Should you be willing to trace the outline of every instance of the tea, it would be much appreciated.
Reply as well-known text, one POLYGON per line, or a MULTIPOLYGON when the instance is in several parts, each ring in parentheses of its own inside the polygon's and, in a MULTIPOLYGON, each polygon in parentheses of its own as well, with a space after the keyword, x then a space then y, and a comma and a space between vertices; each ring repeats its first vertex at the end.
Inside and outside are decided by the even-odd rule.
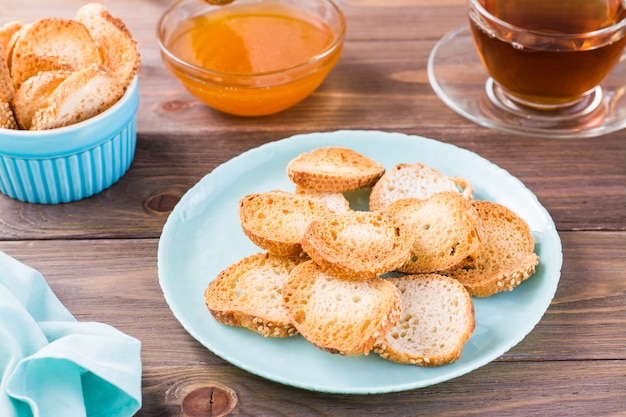
POLYGON ((525 30, 517 32, 493 21, 489 22, 474 12, 470 12, 470 25, 476 47, 483 63, 494 80, 523 103, 540 107, 566 105, 577 101, 601 82, 619 60, 626 45, 624 33, 617 32, 620 36, 589 36, 587 33, 612 26, 626 18, 626 11, 621 0, 476 0, 483 8, 497 18, 525 30))

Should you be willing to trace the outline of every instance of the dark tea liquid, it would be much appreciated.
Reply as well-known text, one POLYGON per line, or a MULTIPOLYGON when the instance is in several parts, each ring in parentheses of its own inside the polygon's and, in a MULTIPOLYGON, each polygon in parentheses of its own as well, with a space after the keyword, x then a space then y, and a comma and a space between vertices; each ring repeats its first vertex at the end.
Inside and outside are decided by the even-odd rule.
MULTIPOLYGON (((524 30, 521 34, 499 29, 489 34, 485 31, 491 31, 489 24, 477 25, 472 18, 470 24, 476 46, 484 64, 495 81, 523 101, 548 105, 558 105, 573 102, 600 83, 619 60, 626 44, 626 35, 607 42, 596 37, 580 36, 548 42, 535 42, 524 30)), ((497 18, 528 31, 573 35, 587 33, 610 26, 626 18, 626 11, 620 0, 477 0, 485 9, 497 18)))

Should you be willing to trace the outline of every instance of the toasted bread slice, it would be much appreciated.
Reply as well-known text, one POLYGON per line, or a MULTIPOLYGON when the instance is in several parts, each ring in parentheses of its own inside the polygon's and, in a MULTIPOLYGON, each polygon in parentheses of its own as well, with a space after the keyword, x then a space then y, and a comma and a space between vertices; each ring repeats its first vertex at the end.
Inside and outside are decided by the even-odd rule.
POLYGON ((0 102, 0 129, 14 129, 12 130, 19 129, 12 109, 9 102, 0 102))
POLYGON ((534 251, 534 241, 528 224, 513 211, 498 203, 486 201, 474 201, 473 204, 481 221, 483 229, 483 247, 471 264, 448 272, 448 275, 458 280, 467 288, 471 295, 478 297, 486 297, 504 291, 510 291, 534 274, 539 258, 534 251))
POLYGON ((19 36, 20 32, 25 25, 18 21, 12 21, 7 23, 0 27, 0 46, 4 51, 6 56, 5 57, 6 62, 9 68, 11 68, 11 59, 13 48, 19 36))
POLYGON ((57 87, 69 77, 72 73, 68 71, 46 71, 31 77, 21 84, 15 95, 13 102, 13 106, 17 122, 21 129, 29 130, 32 126, 34 115, 40 110, 50 107, 50 98, 57 87))
POLYGON ((314 189, 300 186, 296 186, 295 190, 295 194, 301 194, 314 199, 321 201, 328 207, 335 212, 340 213, 346 212, 351 210, 349 201, 347 199, 342 193, 321 191, 314 189))
POLYGON ((292 269, 307 259, 300 257, 280 257, 266 253, 259 253, 247 257, 231 265, 222 271, 209 285, 205 291, 205 302, 208 309, 217 321, 227 325, 245 327, 266 337, 286 337, 296 335, 297 331, 285 311, 282 296, 282 287, 287 280, 292 269))
POLYGON ((401 163, 388 170, 373 187, 370 195, 369 208, 372 211, 382 210, 393 201, 405 198, 425 199, 438 192, 448 191, 453 192, 460 192, 464 197, 472 199, 473 193, 473 186, 463 178, 450 177, 441 173, 434 168, 420 162, 410 163, 401 163))
POLYGON ((90 3, 77 10, 74 19, 86 27, 101 51, 103 66, 112 73, 121 85, 128 86, 140 68, 140 54, 135 40, 123 21, 113 15, 102 5, 98 3, 90 3))
POLYGON ((11 77, 3 47, 0 44, 0 128, 7 129, 17 129, 18 127, 11 104, 11 102, 15 94, 15 91, 11 81, 11 77))
POLYGON ((313 220, 321 216, 333 213, 323 202, 302 195, 298 195, 278 190, 265 192, 249 194, 241 198, 239 202, 239 214, 242 230, 253 243, 269 252, 279 256, 296 256, 302 253, 301 241, 307 227, 313 220))
POLYGON ((87 28, 82 24, 72 19, 52 18, 43 18, 23 27, 14 45, 11 60, 11 67, 25 55, 33 53, 44 53, 58 56, 61 61, 68 64, 76 71, 95 65, 99 65, 101 61, 100 53, 87 28))
POLYGON ((26 53, 18 60, 13 63, 11 70, 12 81, 15 88, 17 90, 23 82, 40 73, 50 71, 74 71, 74 68, 56 55, 48 53, 26 53))
POLYGON ((423 274, 387 279, 398 288, 402 305, 402 311, 399 323, 374 345, 373 351, 386 359, 396 362, 421 366, 438 366, 459 360, 464 345, 472 334, 475 328, 474 306, 471 297, 462 284, 451 278, 437 274, 423 274))
POLYGON ((424 200, 414 198, 397 200, 390 203, 384 211, 407 225, 411 234, 412 242, 411 256, 408 262, 400 267, 398 271, 408 273, 423 273, 443 271, 465 265, 467 261, 476 256, 481 249, 481 241, 482 229, 480 220, 477 213, 470 200, 463 197, 457 192, 448 191, 435 194, 424 200))
POLYGON ((38 110, 33 117, 31 130, 39 130, 57 128, 81 122, 103 112, 117 102, 124 93, 124 87, 103 68, 95 65, 73 73, 54 90, 50 97, 50 106, 38 110))
POLYGON ((336 213, 314 220, 306 230, 302 242, 303 249, 322 269, 334 275, 351 280, 362 280, 376 278, 380 275, 392 271, 405 264, 410 257, 411 241, 409 232, 405 225, 394 218, 381 212, 372 212, 352 211, 345 213, 336 213))
POLYGON ((378 278, 365 281, 349 281, 338 278, 324 271, 311 260, 294 267, 283 287, 282 293, 287 314, 296 328, 304 338, 317 347, 331 353, 345 355, 367 355, 376 341, 385 335, 397 322, 400 316, 401 306, 400 299, 396 288, 392 283, 378 278))
POLYGON ((10 21, 1 26, 0 27, 0 46, 4 51, 8 52, 11 40, 15 33, 19 31, 23 26, 21 22, 17 21, 10 21))
POLYGON ((11 73, 6 60, 6 55, 3 48, 0 45, 0 103, 10 103, 13 98, 15 93, 15 89, 12 82, 11 77, 11 73))
POLYGON ((287 172, 289 179, 294 183, 301 186, 329 192, 346 192, 372 186, 384 173, 384 166, 369 158, 349 148, 337 147, 324 147, 300 154, 288 163, 287 172))

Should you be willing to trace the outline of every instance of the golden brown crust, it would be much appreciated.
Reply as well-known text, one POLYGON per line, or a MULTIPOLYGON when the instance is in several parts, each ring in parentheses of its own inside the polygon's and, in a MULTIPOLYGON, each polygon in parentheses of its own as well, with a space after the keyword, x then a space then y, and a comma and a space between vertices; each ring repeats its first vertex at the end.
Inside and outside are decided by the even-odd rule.
POLYGON ((50 106, 50 97, 57 87, 71 75, 71 72, 65 71, 49 71, 42 72, 30 78, 21 84, 14 97, 13 105, 17 122, 20 128, 28 130, 32 127, 33 118, 38 111, 42 109, 50 106))
POLYGON ((330 192, 347 192, 373 186, 384 173, 384 166, 369 158, 348 148, 338 147, 323 147, 299 155, 290 161, 287 167, 287 173, 290 180, 300 186, 330 192))
POLYGON ((115 17, 103 6, 97 3, 90 3, 77 10, 74 19, 85 26, 100 49, 102 58, 102 65, 113 74, 120 84, 128 86, 139 70, 140 64, 140 54, 135 40, 123 21, 119 18, 115 17))
POLYGON ((11 104, 11 102, 15 94, 15 91, 11 81, 11 77, 3 47, 0 44, 0 128, 5 129, 16 129, 18 128, 14 113, 11 104))
POLYGON ((368 280, 394 270, 406 263, 409 258, 411 245, 410 235, 405 225, 385 213, 351 211, 346 213, 336 213, 314 220, 307 229, 302 240, 302 246, 304 250, 323 270, 345 279, 354 280, 368 280))
POLYGON ((124 93, 124 87, 106 71, 102 68, 94 65, 79 71, 74 72, 54 90, 49 99, 49 106, 38 110, 33 117, 31 129, 36 130, 51 129, 71 125, 88 119, 106 110, 118 101, 124 93))
POLYGON ((10 105, 8 102, 0 102, 0 129, 14 129, 12 130, 18 129, 18 127, 14 114, 10 105))
POLYGON ((11 39, 16 32, 22 28, 22 23, 18 21, 12 21, 5 24, 0 27, 0 46, 4 50, 8 52, 11 39))
POLYGON ((4 50, 6 57, 5 57, 8 67, 11 68, 11 59, 13 48, 24 26, 21 22, 17 21, 13 21, 5 24, 0 28, 0 46, 4 50))
POLYGON ((535 273, 535 268, 539 261, 539 257, 534 252, 534 241, 528 224, 513 211, 498 203, 487 201, 474 201, 473 204, 477 211, 483 227, 483 248, 470 265, 446 272, 448 275, 460 281, 474 297, 486 297, 504 291, 510 291, 535 273))
POLYGON ((4 50, 0 45, 0 102, 5 102, 10 103, 13 98, 15 93, 15 89, 12 82, 10 70, 7 63, 6 56, 4 50))
POLYGON ((321 201, 332 210, 339 213, 346 212, 351 210, 350 204, 347 198, 342 193, 334 192, 320 191, 315 189, 299 186, 297 185, 295 189, 295 194, 301 194, 314 199, 321 201))
POLYGON ((70 65, 62 60, 59 56, 49 53, 34 52, 25 54, 18 60, 14 62, 11 71, 11 76, 13 84, 16 90, 19 89, 20 85, 27 80, 43 72, 54 71, 74 71, 74 68, 70 65))
POLYGON ((242 230, 250 240, 258 246, 276 255, 283 256, 296 256, 302 253, 301 240, 307 227, 316 218, 333 212, 322 202, 300 195, 275 190, 267 192, 250 194, 241 198, 239 202, 239 214, 242 230))
POLYGON ((13 48, 11 61, 13 65, 25 55, 33 53, 44 53, 56 55, 62 62, 66 63, 76 70, 80 70, 101 62, 100 53, 90 34, 84 25, 72 19, 52 18, 43 18, 23 27, 23 29, 13 48))

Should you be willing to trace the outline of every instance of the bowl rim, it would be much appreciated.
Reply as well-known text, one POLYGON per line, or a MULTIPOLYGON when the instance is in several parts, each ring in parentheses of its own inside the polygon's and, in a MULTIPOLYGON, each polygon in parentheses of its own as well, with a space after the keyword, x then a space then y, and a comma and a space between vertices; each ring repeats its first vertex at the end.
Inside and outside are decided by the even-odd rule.
MULTIPOLYGON (((294 65, 276 70, 252 73, 239 73, 218 71, 209 69, 195 65, 174 55, 164 43, 162 39, 164 31, 163 25, 166 17, 180 4, 189 0, 176 0, 168 7, 158 20, 156 27, 157 42, 162 53, 177 64, 181 66, 189 68, 195 72, 214 77, 235 77, 239 79, 253 79, 282 74, 302 68, 306 67, 312 63, 322 60, 331 54, 343 44, 346 32, 347 24, 345 16, 342 11, 333 0, 319 0, 325 3, 329 4, 339 18, 340 22, 340 27, 333 42, 327 46, 324 50, 305 61, 294 65)), ((228 6, 213 6, 206 4, 207 9, 215 8, 215 10, 228 6)))
POLYGON ((139 88, 138 75, 136 75, 128 86, 123 96, 114 104, 103 112, 83 121, 63 127, 53 129, 33 131, 29 130, 22 130, 0 129, 0 156, 32 159, 46 159, 66 156, 72 154, 80 153, 100 145, 105 142, 112 139, 120 130, 127 126, 131 119, 136 117, 139 101, 139 88))
POLYGON ((626 18, 623 19, 609 26, 590 31, 574 33, 558 33, 524 28, 508 22, 498 17, 489 11, 477 0, 468 0, 467 3, 470 17, 474 20, 481 20, 497 26, 491 28, 498 31, 507 31, 522 34, 527 37, 532 37, 536 38, 535 42, 542 42, 549 43, 555 39, 574 41, 578 41, 582 39, 586 39, 600 37, 606 37, 604 42, 614 42, 613 38, 618 34, 623 34, 626 30, 626 18))

